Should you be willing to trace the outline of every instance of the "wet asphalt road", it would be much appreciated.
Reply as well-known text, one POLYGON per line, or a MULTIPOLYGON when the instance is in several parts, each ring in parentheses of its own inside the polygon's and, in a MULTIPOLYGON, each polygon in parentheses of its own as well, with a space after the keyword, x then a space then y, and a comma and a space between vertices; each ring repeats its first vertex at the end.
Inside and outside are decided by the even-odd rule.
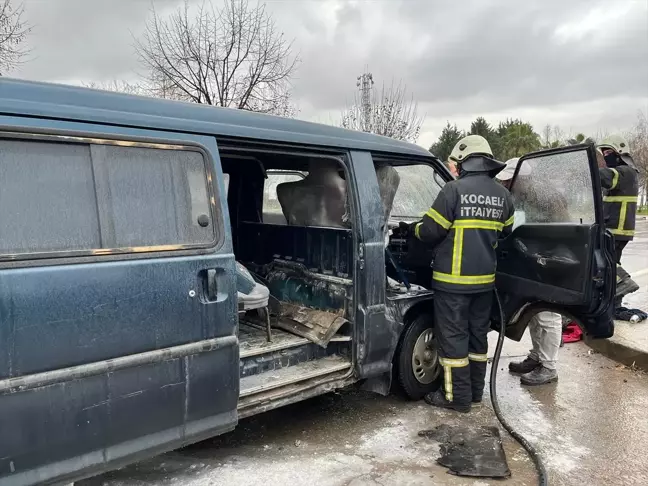
MULTIPOLYGON (((245 420, 232 433, 77 484, 86 486, 149 485, 155 484, 191 486, 221 485, 278 486, 310 484, 319 486, 408 485, 480 485, 497 484, 536 485, 535 472, 527 454, 506 435, 504 442, 512 477, 504 481, 474 480, 450 475, 434 461, 439 456, 437 443, 417 436, 418 431, 442 424, 488 425, 497 423, 489 403, 476 408, 468 415, 431 409, 422 402, 411 403, 394 396, 384 397, 351 390, 324 396, 245 420)), ((648 485, 648 375, 628 369, 593 352, 583 343, 568 344, 560 351, 559 383, 537 388, 525 388, 505 370, 509 361, 523 356, 529 347, 526 336, 522 343, 505 342, 498 385, 501 408, 511 423, 540 449, 549 471, 551 485, 648 485)), ((642 222, 638 239, 626 248, 623 264, 632 274, 648 268, 648 222, 642 222)), ((633 305, 648 309, 648 279, 637 280, 644 288, 627 300, 633 305)))
POLYGON ((624 305, 641 308, 645 311, 648 309, 648 220, 637 221, 637 232, 634 240, 628 244, 623 253, 622 264, 629 272, 635 281, 639 284, 640 288, 638 291, 628 296, 624 301, 624 305))

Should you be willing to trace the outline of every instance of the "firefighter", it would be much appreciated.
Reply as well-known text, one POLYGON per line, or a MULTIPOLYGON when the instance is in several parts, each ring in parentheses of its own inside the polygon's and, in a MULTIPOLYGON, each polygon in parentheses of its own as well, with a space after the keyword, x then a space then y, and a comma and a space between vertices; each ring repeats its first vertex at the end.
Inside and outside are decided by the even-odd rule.
POLYGON ((514 210, 510 193, 493 179, 506 165, 494 159, 489 143, 482 136, 470 135, 457 142, 449 158, 457 164, 459 178, 446 184, 421 222, 415 223, 413 230, 415 238, 435 248, 432 285, 434 290, 435 331, 439 347, 439 360, 444 372, 444 387, 425 396, 425 401, 431 405, 468 413, 472 403, 481 403, 484 388, 487 362, 487 334, 489 330, 496 268, 496 248, 499 234, 511 232, 514 210))
MULTIPOLYGON (((603 198, 606 228, 614 235, 617 264, 620 265, 622 253, 626 245, 634 238, 635 228, 635 221, 638 199, 638 174, 635 163, 630 154, 630 148, 626 140, 621 135, 613 135, 604 139, 598 147, 605 160, 605 166, 599 169, 601 184, 606 193, 603 198)), ((621 306, 622 297, 617 297, 615 303, 616 309, 621 306)))

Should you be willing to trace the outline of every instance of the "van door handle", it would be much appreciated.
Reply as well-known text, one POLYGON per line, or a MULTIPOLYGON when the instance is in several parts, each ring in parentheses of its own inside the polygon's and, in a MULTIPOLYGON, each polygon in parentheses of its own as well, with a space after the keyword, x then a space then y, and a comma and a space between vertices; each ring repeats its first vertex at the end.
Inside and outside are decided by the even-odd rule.
POLYGON ((206 300, 212 302, 216 301, 218 298, 217 273, 216 269, 208 269, 206 272, 206 279, 205 292, 206 300))

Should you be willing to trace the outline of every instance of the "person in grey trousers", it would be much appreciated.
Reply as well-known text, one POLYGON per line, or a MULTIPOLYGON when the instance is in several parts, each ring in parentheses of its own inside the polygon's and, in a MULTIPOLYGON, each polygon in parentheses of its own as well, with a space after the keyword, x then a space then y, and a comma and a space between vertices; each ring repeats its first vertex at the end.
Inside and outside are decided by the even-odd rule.
POLYGON ((559 380, 556 366, 562 337, 562 315, 552 312, 544 311, 535 315, 528 324, 532 343, 532 348, 526 358, 521 361, 509 363, 509 372, 516 374, 521 374, 520 380, 523 385, 534 386, 551 383, 559 380))
MULTIPOLYGON (((509 372, 521 375, 520 381, 523 385, 532 386, 542 385, 558 381, 557 365, 558 353, 562 339, 562 315, 553 312, 543 311, 535 315, 529 322, 529 330, 532 343, 532 348, 525 360, 509 363, 509 372)), ((507 167, 495 177, 509 190, 512 179, 518 164, 519 158, 514 158, 506 161, 507 167)), ((560 198, 553 197, 552 202, 552 213, 559 216, 561 211, 566 210, 566 204, 561 204, 560 198)), ((529 169, 523 164, 520 170, 516 184, 523 183, 530 175, 529 169)), ((524 223, 524 214, 520 211, 516 211, 515 217, 514 228, 524 223)), ((529 190, 531 197, 540 193, 546 198, 546 192, 529 190)))

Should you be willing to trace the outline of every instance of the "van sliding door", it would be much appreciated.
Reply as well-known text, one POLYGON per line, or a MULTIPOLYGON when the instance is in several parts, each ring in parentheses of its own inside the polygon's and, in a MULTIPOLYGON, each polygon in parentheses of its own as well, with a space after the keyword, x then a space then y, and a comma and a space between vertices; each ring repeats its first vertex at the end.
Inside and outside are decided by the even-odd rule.
POLYGON ((239 387, 235 273, 226 200, 219 187, 222 176, 215 139, 206 137, 27 119, 20 121, 21 133, 13 133, 9 119, 0 118, 4 126, 0 142, 0 486, 73 480, 232 429, 236 424, 239 387), (35 135, 46 130, 54 136, 35 135), (34 133, 23 133, 30 124, 34 133))

